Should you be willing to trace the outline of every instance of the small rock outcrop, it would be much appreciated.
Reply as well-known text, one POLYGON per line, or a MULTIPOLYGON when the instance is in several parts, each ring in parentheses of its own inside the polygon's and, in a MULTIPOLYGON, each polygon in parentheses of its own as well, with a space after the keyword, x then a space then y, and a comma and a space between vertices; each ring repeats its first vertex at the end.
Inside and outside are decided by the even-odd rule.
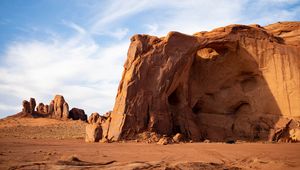
POLYGON ((97 123, 99 117, 100 117, 99 113, 95 112, 91 114, 88 118, 88 123, 91 124, 97 123))
POLYGON ((30 113, 33 114, 35 110, 36 104, 36 102, 34 98, 30 98, 30 102, 29 100, 30 106, 30 113))
POLYGON ((86 134, 85 141, 88 142, 99 142, 102 138, 103 131, 102 130, 101 121, 99 121, 101 116, 97 113, 92 113, 88 119, 88 124, 86 126, 86 134))
POLYGON ((172 144, 173 142, 171 138, 167 137, 163 136, 165 137, 160 138, 158 142, 156 143, 162 145, 172 144))
POLYGON ((78 120, 87 121, 87 116, 84 111, 83 109, 76 108, 72 108, 69 112, 69 118, 73 119, 74 120, 78 120))
POLYGON ((69 116, 69 108, 68 104, 65 100, 63 96, 59 95, 56 95, 53 101, 55 102, 53 102, 54 108, 52 109, 54 109, 52 113, 49 113, 53 116, 52 117, 60 119, 67 119, 69 116))
POLYGON ((172 137, 174 138, 172 138, 175 143, 179 143, 183 141, 183 135, 179 133, 177 133, 177 134, 172 137))
POLYGON ((124 71, 119 86, 114 107, 108 121, 102 123, 103 135, 112 140, 136 139, 139 134, 146 132, 154 132, 161 135, 173 136, 180 132, 187 140, 198 141, 208 140, 213 141, 243 140, 248 141, 269 140, 278 141, 285 136, 291 138, 298 139, 297 135, 299 126, 288 124, 280 129, 276 123, 286 118, 298 122, 300 114, 300 46, 299 42, 300 36, 300 22, 282 22, 263 27, 256 25, 231 25, 215 29, 209 32, 199 32, 192 35, 187 35, 177 32, 171 32, 166 36, 161 38, 147 35, 134 35, 131 39, 127 60, 124 65, 124 71))
POLYGON ((22 112, 25 113, 26 113, 30 114, 31 112, 30 104, 27 100, 23 100, 22 105, 23 109, 22 107, 22 112))
POLYGON ((22 107, 22 112, 16 114, 11 117, 45 117, 63 120, 71 119, 74 120, 78 120, 87 121, 87 116, 84 111, 84 110, 78 108, 74 108, 69 111, 69 106, 67 102, 65 101, 64 97, 60 95, 56 95, 49 105, 43 103, 39 103, 36 107, 36 102, 34 98, 30 98, 29 102, 25 99, 22 104, 23 108, 22 107))
POLYGON ((44 110, 44 104, 43 103, 39 103, 37 107, 37 112, 45 114, 43 113, 45 113, 44 110))

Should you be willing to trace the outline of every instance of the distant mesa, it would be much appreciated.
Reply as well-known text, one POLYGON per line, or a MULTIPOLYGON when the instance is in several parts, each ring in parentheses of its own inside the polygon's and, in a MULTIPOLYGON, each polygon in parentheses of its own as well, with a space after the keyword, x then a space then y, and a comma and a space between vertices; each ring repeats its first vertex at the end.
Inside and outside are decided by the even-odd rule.
POLYGON ((11 117, 34 117, 32 118, 44 117, 57 119, 64 120, 70 119, 74 120, 78 120, 87 121, 87 116, 84 111, 84 110, 77 108, 73 108, 69 111, 69 106, 67 102, 65 101, 64 97, 60 95, 56 95, 49 105, 41 103, 39 103, 36 107, 36 102, 34 98, 30 98, 30 101, 24 100, 22 104, 23 105, 22 112, 16 114, 11 117))

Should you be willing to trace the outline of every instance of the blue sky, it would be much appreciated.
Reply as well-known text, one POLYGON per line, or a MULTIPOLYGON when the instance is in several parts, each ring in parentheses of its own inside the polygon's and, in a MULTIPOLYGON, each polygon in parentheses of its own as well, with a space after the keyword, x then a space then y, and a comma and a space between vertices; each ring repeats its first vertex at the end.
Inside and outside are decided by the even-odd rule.
POLYGON ((71 107, 78 107, 84 109, 88 115, 93 112, 103 113, 113 108, 114 101, 126 57, 130 37, 134 34, 141 33, 159 36, 165 35, 170 31, 178 31, 189 34, 231 24, 256 24, 265 25, 280 21, 300 21, 300 0, 262 0, 258 1, 252 0, 189 0, 185 1, 179 0, 128 0, 124 1, 110 0, 20 0, 0 0, 0 118, 21 111, 22 100, 35 97, 37 101, 48 104, 55 94, 63 94, 71 107))

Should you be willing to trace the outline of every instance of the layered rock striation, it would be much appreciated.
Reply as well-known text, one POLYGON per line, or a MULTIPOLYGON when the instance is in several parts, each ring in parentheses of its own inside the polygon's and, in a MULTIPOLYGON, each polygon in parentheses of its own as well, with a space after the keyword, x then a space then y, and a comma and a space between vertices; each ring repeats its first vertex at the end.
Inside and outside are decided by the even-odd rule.
POLYGON ((231 25, 215 29, 209 32, 199 32, 192 35, 187 35, 177 32, 171 32, 165 37, 158 37, 146 35, 134 35, 131 39, 127 60, 124 65, 124 70, 118 91, 114 108, 109 118, 102 124, 103 136, 110 140, 135 139, 138 134, 145 132, 154 132, 162 135, 173 136, 178 133, 183 135, 185 139, 196 141, 202 141, 206 139, 213 141, 235 140, 237 139, 253 141, 258 140, 269 140, 278 141, 285 137, 290 139, 292 135, 295 140, 299 140, 299 133, 300 97, 300 22, 282 22, 263 27, 256 25, 231 25))

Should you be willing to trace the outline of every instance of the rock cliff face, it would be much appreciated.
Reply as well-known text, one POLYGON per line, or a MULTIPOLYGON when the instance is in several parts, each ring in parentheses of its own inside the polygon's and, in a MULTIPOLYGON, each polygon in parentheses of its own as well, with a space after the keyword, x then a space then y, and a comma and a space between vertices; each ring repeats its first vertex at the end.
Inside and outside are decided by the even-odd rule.
POLYGON ((233 139, 252 140, 278 140, 283 137, 285 133, 295 133, 299 131, 300 99, 300 22, 282 22, 263 27, 256 25, 231 25, 215 29, 209 32, 200 32, 191 36, 172 31, 165 37, 160 38, 147 35, 136 35, 132 37, 127 60, 124 66, 124 71, 119 87, 114 108, 108 120, 102 124, 104 136, 110 140, 133 139, 140 133, 148 131, 171 136, 178 133, 183 134, 185 138, 200 141, 206 139, 214 141, 221 141, 233 139), (288 126, 293 123, 293 127, 288 126))

